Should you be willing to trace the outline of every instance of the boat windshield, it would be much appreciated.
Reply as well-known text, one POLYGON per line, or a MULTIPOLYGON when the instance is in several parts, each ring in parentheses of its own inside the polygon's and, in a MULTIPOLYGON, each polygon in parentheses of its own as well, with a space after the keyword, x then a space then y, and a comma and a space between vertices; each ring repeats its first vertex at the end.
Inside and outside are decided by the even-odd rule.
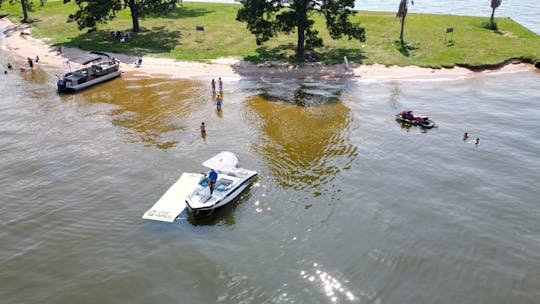
POLYGON ((199 183, 199 185, 203 187, 207 187, 209 184, 209 179, 207 177, 203 177, 203 179, 202 177, 199 183))

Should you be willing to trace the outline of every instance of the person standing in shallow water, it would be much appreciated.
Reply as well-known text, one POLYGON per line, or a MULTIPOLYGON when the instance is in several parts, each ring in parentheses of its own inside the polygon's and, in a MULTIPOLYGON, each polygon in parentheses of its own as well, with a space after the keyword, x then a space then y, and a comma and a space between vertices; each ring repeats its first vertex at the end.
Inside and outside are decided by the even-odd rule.
POLYGON ((463 135, 463 139, 464 141, 468 139, 468 134, 466 131, 463 135))
POLYGON ((218 80, 219 90, 222 91, 223 91, 223 83, 221 77, 219 77, 218 80))
POLYGON ((211 83, 212 91, 215 92, 216 87, 216 83, 214 78, 212 78, 211 83))
POLYGON ((221 110, 222 102, 222 98, 220 94, 218 94, 216 98, 216 110, 219 111, 221 110))
POLYGON ((202 122, 200 128, 201 135, 204 137, 206 134, 206 127, 204 122, 202 122))

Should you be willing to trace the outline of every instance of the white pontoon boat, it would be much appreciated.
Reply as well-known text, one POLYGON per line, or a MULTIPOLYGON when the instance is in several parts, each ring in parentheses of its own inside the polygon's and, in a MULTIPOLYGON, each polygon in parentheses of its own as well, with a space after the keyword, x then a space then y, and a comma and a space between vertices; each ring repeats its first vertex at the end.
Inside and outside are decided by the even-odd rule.
POLYGON ((120 62, 114 59, 110 59, 106 53, 94 52, 95 54, 107 56, 109 58, 103 61, 101 57, 93 58, 82 63, 83 67, 74 71, 66 73, 62 76, 58 76, 57 87, 58 92, 74 91, 78 91, 103 82, 117 77, 121 75, 123 71, 119 68, 120 62))

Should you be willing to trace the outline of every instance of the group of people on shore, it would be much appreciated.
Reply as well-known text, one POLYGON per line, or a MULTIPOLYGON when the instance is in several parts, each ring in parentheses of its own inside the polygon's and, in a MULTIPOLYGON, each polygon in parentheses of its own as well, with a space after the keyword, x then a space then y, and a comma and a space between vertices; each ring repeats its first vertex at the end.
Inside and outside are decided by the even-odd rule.
MULTIPOLYGON (((35 59, 33 59, 29 57, 27 57, 27 60, 28 66, 21 65, 20 70, 22 72, 26 72, 27 69, 33 69, 34 67, 34 63, 39 63, 40 59, 38 55, 36 55, 35 59)), ((13 65, 12 64, 8 62, 7 65, 7 69, 2 73, 7 74, 8 74, 8 70, 12 70, 13 69, 13 65)))
MULTIPOLYGON (((222 77, 218 77, 217 83, 215 79, 216 78, 212 78, 211 83, 212 93, 215 102, 216 107, 216 111, 221 111, 223 100, 223 82, 221 78, 222 77), (219 91, 216 96, 216 83, 219 90, 219 91)), ((206 136, 206 127, 205 122, 201 122, 200 129, 201 135, 204 139, 206 136)))

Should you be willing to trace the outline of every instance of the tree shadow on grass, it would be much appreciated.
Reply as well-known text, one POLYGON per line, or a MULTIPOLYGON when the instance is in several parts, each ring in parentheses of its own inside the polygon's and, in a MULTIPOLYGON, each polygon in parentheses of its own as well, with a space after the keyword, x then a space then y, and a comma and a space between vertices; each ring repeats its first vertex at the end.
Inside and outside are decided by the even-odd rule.
POLYGON ((361 49, 331 48, 322 48, 314 50, 306 50, 303 62, 299 61, 295 55, 296 44, 289 43, 270 48, 266 46, 259 47, 256 51, 258 55, 248 56, 244 57, 244 61, 235 64, 232 68, 240 75, 252 77, 278 77, 301 78, 309 76, 313 78, 324 77, 346 77, 353 76, 353 71, 349 68, 356 65, 361 64, 363 60, 367 58, 361 49), (347 60, 350 65, 345 64, 344 56, 347 60))
MULTIPOLYGON (((151 29, 141 28, 141 31, 137 33, 130 32, 130 29, 117 29, 121 32, 129 32, 129 38, 122 42, 117 38, 108 38, 109 31, 101 30, 86 33, 75 37, 65 43, 62 43, 62 46, 73 47, 77 47, 81 49, 91 51, 91 50, 100 51, 140 55, 154 53, 162 53, 169 52, 178 45, 182 35, 180 31, 169 31, 164 27, 154 27, 151 29)), ((59 44, 54 46, 61 46, 59 44)))
POLYGON ((289 61, 294 60, 294 52, 296 47, 293 43, 286 44, 280 45, 276 47, 270 48, 266 46, 261 46, 256 49, 257 55, 248 56, 244 57, 244 60, 254 63, 261 63, 269 61, 284 61, 288 62, 289 61))
POLYGON ((347 61, 355 63, 362 64, 366 58, 365 53, 361 49, 353 48, 346 48, 348 49, 340 48, 335 49, 328 49, 323 52, 319 53, 319 60, 324 62, 327 64, 339 64, 344 62, 344 57, 347 57, 347 61))
POLYGON ((311 62, 321 62, 327 64, 334 64, 343 63, 345 55, 351 63, 352 62, 362 63, 363 60, 367 58, 362 50, 358 49, 351 49, 339 48, 335 49, 331 48, 324 48, 320 50, 306 50, 305 52, 304 61, 299 61, 295 54, 296 46, 295 44, 290 43, 271 48, 264 46, 257 48, 257 55, 249 56, 244 57, 244 60, 254 63, 262 63, 270 61, 280 61, 291 64, 301 64, 311 62))
POLYGON ((485 21, 480 23, 479 27, 482 28, 489 30, 490 30, 494 33, 500 35, 504 35, 504 33, 500 31, 499 31, 497 23, 495 22, 492 24, 491 22, 485 21))
POLYGON ((396 48, 403 56, 408 57, 410 56, 409 48, 408 48, 406 43, 405 42, 395 41, 396 48))
POLYGON ((151 17, 170 19, 177 19, 194 18, 204 16, 215 12, 216 11, 199 8, 191 8, 179 7, 164 15, 156 15, 151 17))

